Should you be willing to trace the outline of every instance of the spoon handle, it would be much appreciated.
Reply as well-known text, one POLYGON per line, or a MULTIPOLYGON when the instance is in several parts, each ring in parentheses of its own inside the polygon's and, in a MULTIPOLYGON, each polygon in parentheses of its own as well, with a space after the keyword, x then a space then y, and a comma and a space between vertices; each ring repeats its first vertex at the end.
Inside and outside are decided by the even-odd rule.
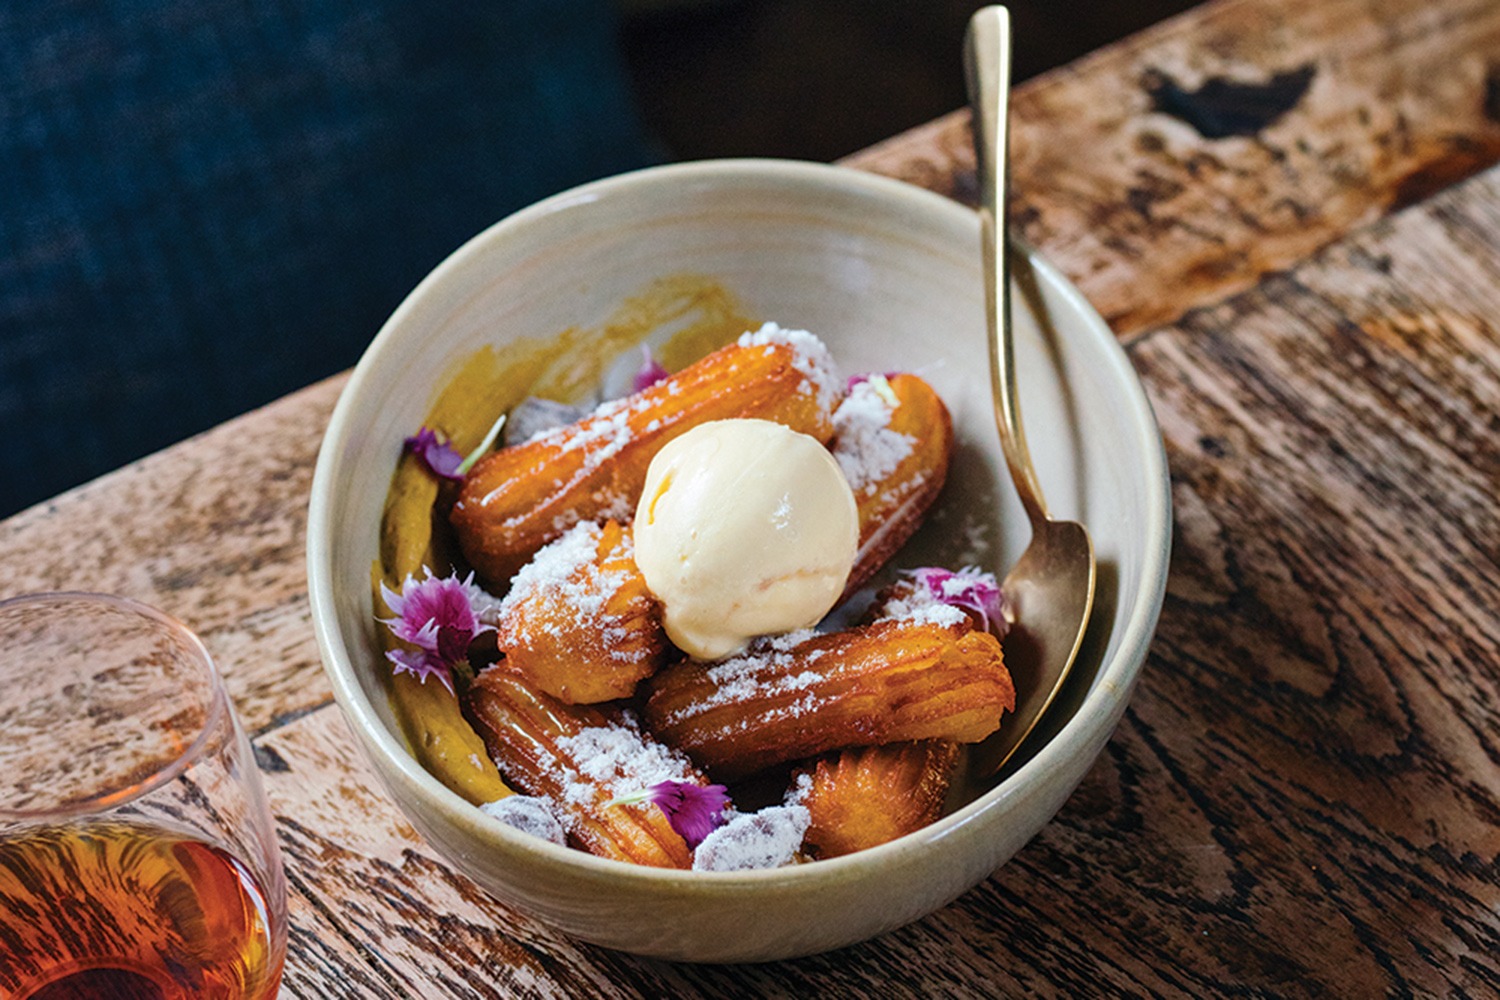
POLYGON ((986 310, 990 347, 992 392, 1001 446, 1016 490, 1031 522, 1036 523, 1049 517, 1027 444, 1020 415, 1011 320, 1011 296, 1004 225, 1007 191, 1008 110, 1011 73, 1011 33, 1009 12, 1004 6, 987 6, 973 13, 965 40, 965 73, 971 111, 979 186, 986 310))

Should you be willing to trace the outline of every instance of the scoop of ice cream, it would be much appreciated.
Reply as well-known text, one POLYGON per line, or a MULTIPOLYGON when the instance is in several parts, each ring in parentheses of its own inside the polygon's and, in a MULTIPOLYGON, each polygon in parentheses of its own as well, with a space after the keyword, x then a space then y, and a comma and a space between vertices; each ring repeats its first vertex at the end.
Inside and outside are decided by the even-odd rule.
POLYGON ((664 628, 673 642, 695 659, 716 659, 742 649, 750 638, 813 626, 839 598, 858 549, 858 513, 853 494, 837 462, 816 439, 767 420, 734 419, 704 423, 671 441, 656 456, 649 467, 634 524, 635 558, 649 589, 662 603, 664 628))

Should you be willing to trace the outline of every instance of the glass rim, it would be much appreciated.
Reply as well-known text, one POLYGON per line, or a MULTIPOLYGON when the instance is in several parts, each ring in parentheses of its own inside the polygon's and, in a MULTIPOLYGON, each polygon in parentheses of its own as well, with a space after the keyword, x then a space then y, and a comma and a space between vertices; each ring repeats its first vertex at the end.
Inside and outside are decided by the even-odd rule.
POLYGON ((141 798, 176 778, 203 757, 211 736, 220 726, 229 712, 228 695, 216 663, 196 632, 179 619, 133 598, 88 591, 58 591, 26 594, 0 600, 0 614, 19 605, 61 604, 72 601, 101 603, 141 616, 185 637, 193 655, 205 670, 211 694, 206 717, 197 735, 179 754, 144 778, 126 787, 40 809, 17 809, 0 802, 0 821, 66 820, 113 809, 141 798))

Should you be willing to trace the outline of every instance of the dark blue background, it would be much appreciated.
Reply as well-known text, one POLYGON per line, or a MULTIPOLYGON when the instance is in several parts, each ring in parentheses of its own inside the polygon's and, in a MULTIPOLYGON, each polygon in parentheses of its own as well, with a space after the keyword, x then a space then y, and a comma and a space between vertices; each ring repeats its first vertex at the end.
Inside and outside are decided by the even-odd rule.
POLYGON ((616 49, 612 8, 601 0, 406 0, 68 0, 0 6, 0 501, 0 517, 352 364, 387 315, 430 268, 471 235, 520 206, 585 180, 645 164, 656 158, 642 134, 616 49))

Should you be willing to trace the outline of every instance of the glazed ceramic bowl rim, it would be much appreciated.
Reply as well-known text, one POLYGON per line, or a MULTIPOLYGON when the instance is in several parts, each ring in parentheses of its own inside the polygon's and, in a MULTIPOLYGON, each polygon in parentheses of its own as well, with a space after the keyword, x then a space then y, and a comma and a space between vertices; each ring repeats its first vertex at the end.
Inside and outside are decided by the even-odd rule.
POLYGON ((915 215, 947 216, 947 225, 969 225, 974 213, 950 199, 907 183, 843 167, 789 160, 729 159, 651 167, 585 184, 545 199, 500 220, 467 241, 425 277, 392 314, 367 349, 341 393, 324 437, 311 489, 307 545, 309 596, 320 652, 340 706, 368 750, 377 751, 426 809, 439 810, 463 828, 484 821, 483 832, 531 854, 534 860, 624 884, 676 882, 681 889, 699 885, 707 892, 843 879, 879 869, 978 818, 1007 799, 1044 782, 1101 727, 1112 726, 1119 702, 1127 697, 1147 652, 1164 596, 1171 521, 1169 485, 1161 437, 1134 368, 1112 332, 1081 294, 1044 261, 1033 257, 1048 282, 1086 322, 1080 333, 1096 340, 1113 378, 1127 388, 1129 409, 1120 415, 1131 422, 1133 434, 1147 437, 1141 474, 1147 509, 1155 514, 1145 526, 1140 589, 1127 617, 1113 626, 1123 634, 1115 655, 1101 662, 1091 687, 1079 707, 1055 735, 1004 781, 971 803, 923 829, 892 842, 837 858, 777 869, 736 872, 703 872, 652 868, 599 857, 528 836, 491 819, 428 773, 408 750, 400 736, 386 727, 357 679, 357 670, 339 628, 332 569, 333 503, 343 454, 351 435, 358 432, 356 408, 417 304, 490 247, 553 213, 583 203, 609 198, 630 198, 638 189, 685 184, 778 185, 846 195, 857 193, 915 215))

